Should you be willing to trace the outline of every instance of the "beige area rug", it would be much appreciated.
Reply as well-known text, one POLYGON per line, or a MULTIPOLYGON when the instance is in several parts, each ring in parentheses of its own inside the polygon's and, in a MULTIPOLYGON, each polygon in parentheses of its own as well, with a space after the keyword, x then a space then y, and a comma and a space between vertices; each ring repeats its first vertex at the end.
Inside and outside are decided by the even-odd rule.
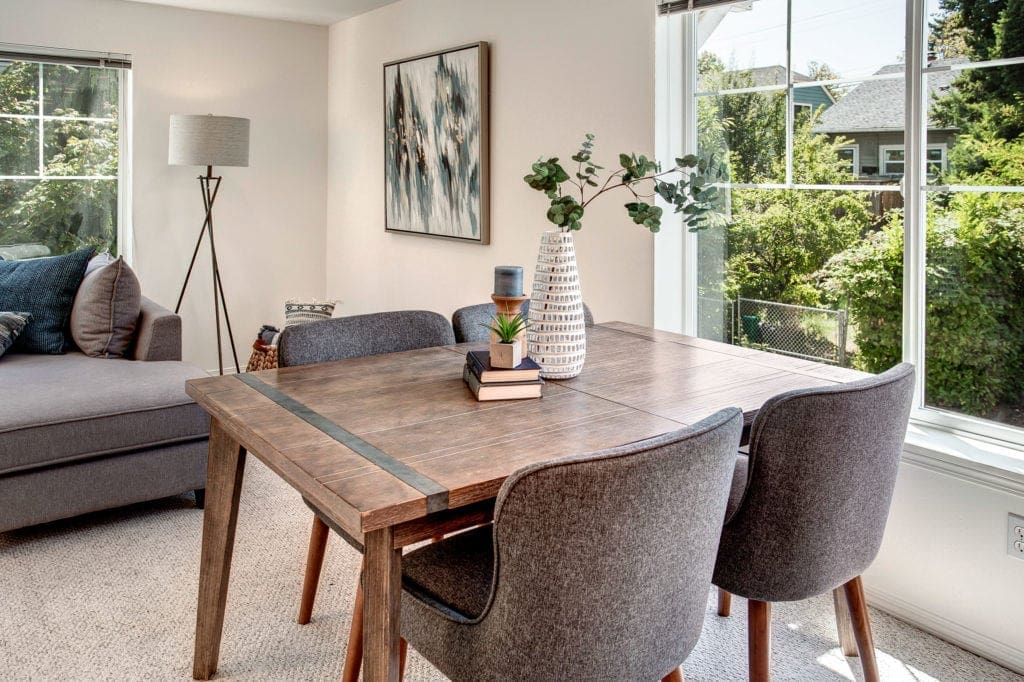
MULTIPOLYGON (((191 508, 190 498, 171 499, 0 535, 0 680, 190 680, 202 513, 191 508)), ((296 493, 256 460, 250 457, 244 485, 218 680, 338 680, 342 669, 359 556, 335 537, 330 543, 313 623, 303 627, 294 623, 311 516, 296 493)), ((844 658, 837 648, 830 596, 804 602, 778 605, 773 610, 773 663, 775 680, 862 680, 858 660, 844 658)), ((1019 680, 1023 678, 877 611, 872 613, 882 679, 895 681, 954 680, 1019 680)), ((711 599, 701 642, 683 667, 688 681, 746 679, 745 602, 736 598, 731 619, 716 617, 711 599)), ((412 682, 444 679, 411 649, 406 679, 412 682)))

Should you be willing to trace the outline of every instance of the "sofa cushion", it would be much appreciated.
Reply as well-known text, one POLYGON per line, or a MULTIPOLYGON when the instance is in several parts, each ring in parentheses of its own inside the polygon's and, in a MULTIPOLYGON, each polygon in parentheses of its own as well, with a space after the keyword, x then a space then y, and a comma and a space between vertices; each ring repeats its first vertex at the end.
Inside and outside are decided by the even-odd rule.
POLYGON ((8 312, 0 312, 0 356, 2 356, 14 343, 18 336, 32 317, 29 313, 8 312))
POLYGON ((32 319, 18 338, 14 346, 15 350, 32 353, 62 354, 68 346, 64 331, 68 323, 74 298, 94 250, 90 247, 62 256, 15 261, 0 261, 0 310, 24 311, 33 315, 32 319))
MULTIPOLYGON (((109 263, 87 271, 75 297, 71 315, 70 331, 74 342, 84 354, 94 357, 117 358, 125 356, 133 341, 140 314, 142 294, 138 278, 124 260, 120 257, 109 263)), ((94 258, 90 263, 90 267, 98 259, 94 258)))
POLYGON ((181 362, 147 362, 93 358, 75 352, 60 356, 11 354, 0 362, 0 385, 18 387, 16 399, 0 401, 0 475, 107 454, 204 438, 209 434, 209 416, 185 394, 185 380, 209 376, 199 368, 181 362))

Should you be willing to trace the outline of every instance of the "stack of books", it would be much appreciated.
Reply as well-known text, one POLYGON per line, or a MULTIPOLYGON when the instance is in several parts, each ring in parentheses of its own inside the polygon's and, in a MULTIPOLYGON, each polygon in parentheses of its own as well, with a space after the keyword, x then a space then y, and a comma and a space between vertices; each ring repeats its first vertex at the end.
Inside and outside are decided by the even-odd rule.
POLYGON ((479 401, 520 399, 541 397, 541 390, 544 383, 540 376, 540 366, 529 358, 524 358, 521 364, 511 369, 495 368, 491 367, 488 350, 467 352, 467 360, 463 378, 470 389, 479 401))

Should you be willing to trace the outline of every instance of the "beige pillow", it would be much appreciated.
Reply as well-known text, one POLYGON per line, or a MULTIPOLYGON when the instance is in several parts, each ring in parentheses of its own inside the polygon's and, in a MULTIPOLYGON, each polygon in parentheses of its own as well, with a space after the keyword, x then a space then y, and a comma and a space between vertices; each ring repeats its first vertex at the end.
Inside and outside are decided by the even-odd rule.
POLYGON ((75 343, 86 355, 94 357, 117 358, 125 356, 133 341, 141 309, 141 288, 137 277, 128 265, 120 257, 110 263, 98 268, 87 274, 79 288, 72 308, 70 324, 71 334, 75 343))

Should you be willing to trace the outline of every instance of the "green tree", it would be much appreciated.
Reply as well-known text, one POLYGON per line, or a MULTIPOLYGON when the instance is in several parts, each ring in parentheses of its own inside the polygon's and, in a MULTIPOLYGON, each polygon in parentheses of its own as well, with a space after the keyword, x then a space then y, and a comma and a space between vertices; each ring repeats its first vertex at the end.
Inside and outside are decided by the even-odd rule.
MULTIPOLYGON (((44 102, 50 102, 45 113, 63 118, 45 121, 43 148, 45 180, 25 179, 3 181, 0 185, 0 244, 43 243, 54 253, 64 253, 86 246, 116 251, 118 192, 116 180, 59 180, 71 176, 118 176, 118 129, 116 123, 89 121, 81 117, 99 117, 117 119, 117 75, 112 70, 17 62, 0 67, 0 112, 20 114, 37 114, 39 105, 39 69, 44 68, 44 102)), ((38 124, 36 120, 18 119, 0 119, 0 174, 35 176, 38 170, 39 151, 38 124)))
MULTIPOLYGON (((930 404, 961 410, 980 416, 997 417, 994 412, 1001 403, 1019 403, 1024 397, 1024 386, 1019 379, 1024 371, 1024 347, 1019 336, 1024 322, 1024 208, 993 210, 991 206, 977 206, 977 196, 965 195, 956 199, 948 212, 934 212, 927 229, 926 245, 929 255, 926 276, 926 398, 930 404)), ((831 260, 823 271, 823 286, 835 296, 845 298, 857 329, 858 354, 854 366, 877 373, 899 362, 902 356, 903 238, 902 218, 895 210, 884 228, 831 260)))
MULTIPOLYGON (((780 182, 784 180, 784 166, 780 177, 778 161, 785 155, 786 141, 786 95, 784 90, 777 91, 705 96, 698 100, 698 147, 700 157, 722 159, 725 163, 725 172, 730 181, 736 183, 750 183, 760 181, 780 182)), ((750 70, 728 70, 717 56, 705 53, 698 58, 698 74, 701 91, 740 89, 757 85, 750 70)))
MULTIPOLYGON (((815 306, 822 305, 822 297, 813 276, 833 256, 854 244, 874 220, 864 194, 843 190, 797 190, 741 189, 732 191, 732 213, 727 235, 728 254, 724 293, 730 300, 739 297, 815 306)), ((797 127, 794 137, 793 152, 794 183, 832 185, 854 181, 854 177, 836 151, 850 142, 842 138, 832 139, 812 132, 816 115, 797 127)), ((769 177, 784 172, 784 167, 769 169, 769 177)))

